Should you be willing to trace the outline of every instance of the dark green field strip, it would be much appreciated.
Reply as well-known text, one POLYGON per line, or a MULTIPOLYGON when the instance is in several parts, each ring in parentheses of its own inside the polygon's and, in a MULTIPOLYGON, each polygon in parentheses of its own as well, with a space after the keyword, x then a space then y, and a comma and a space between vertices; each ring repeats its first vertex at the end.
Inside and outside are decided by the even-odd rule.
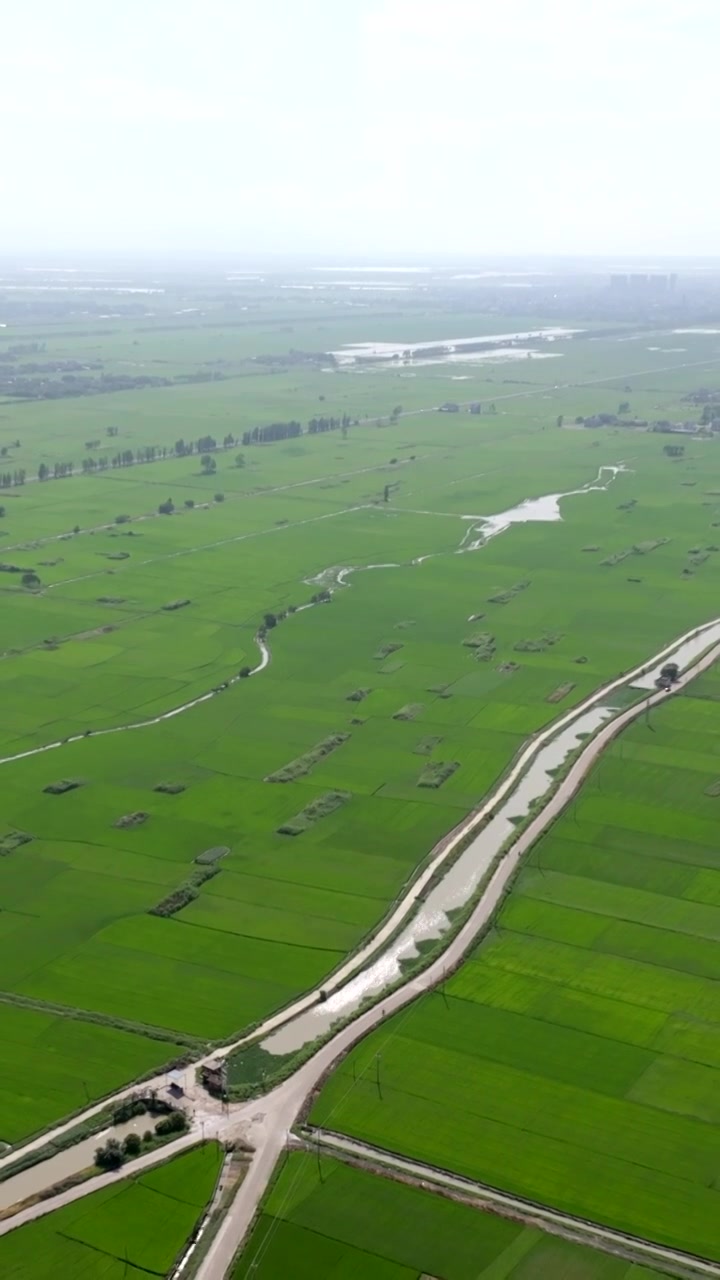
POLYGON ((84 1280, 121 1280, 126 1275, 134 1280, 146 1275, 166 1276, 191 1233, 202 1210, 213 1192, 222 1157, 219 1145, 210 1142, 155 1169, 97 1191, 76 1202, 0 1237, 0 1271, 9 1280, 61 1280, 80 1277, 84 1280))
POLYGON ((656 979, 660 988, 665 980, 672 983, 674 970, 715 981, 720 981, 720 960, 716 943, 708 939, 694 937, 662 929, 659 925, 644 925, 634 921, 614 919, 594 913, 575 910, 554 902, 520 897, 514 899, 503 918, 503 930, 569 944, 578 948, 578 965, 583 966, 582 951, 587 950, 612 955, 657 967, 656 979))
POLYGON ((638 923, 647 922, 658 929, 715 941, 720 940, 720 907, 658 892, 637 888, 627 884, 622 885, 543 869, 532 868, 523 873, 518 883, 519 896, 572 908, 589 915, 638 923))
POLYGON ((610 1255, 603 1254, 423 1190, 322 1157, 320 1176, 313 1156, 293 1154, 286 1158, 233 1274, 233 1280, 257 1275, 258 1280, 284 1280, 290 1273, 299 1280, 313 1280, 321 1275, 341 1278, 376 1276, 391 1280, 531 1280, 541 1277, 580 1277, 595 1280, 660 1280, 655 1272, 610 1255))

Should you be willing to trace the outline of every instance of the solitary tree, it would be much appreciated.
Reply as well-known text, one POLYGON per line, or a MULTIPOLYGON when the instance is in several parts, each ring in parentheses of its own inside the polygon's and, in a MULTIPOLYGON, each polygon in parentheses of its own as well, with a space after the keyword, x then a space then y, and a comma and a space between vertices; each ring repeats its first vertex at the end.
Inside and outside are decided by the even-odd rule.
POLYGON ((35 588, 40 586, 40 578, 34 571, 27 571, 22 574, 21 582, 23 586, 27 588, 35 588))
POLYGON ((216 470, 217 465, 215 460, 210 454, 204 454, 201 459, 201 465, 205 474, 213 474, 216 470))
POLYGON ((214 500, 216 503, 220 503, 224 501, 224 497, 225 497, 224 493, 216 493, 214 496, 214 500))
POLYGON ((243 468, 245 465, 245 457, 243 453, 237 453, 235 460, 235 465, 239 468, 243 468))

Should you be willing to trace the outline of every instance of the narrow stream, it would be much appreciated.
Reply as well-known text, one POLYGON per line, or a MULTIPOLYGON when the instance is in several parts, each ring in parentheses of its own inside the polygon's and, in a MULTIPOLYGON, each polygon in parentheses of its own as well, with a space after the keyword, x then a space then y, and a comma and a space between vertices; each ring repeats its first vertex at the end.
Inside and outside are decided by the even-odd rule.
MULTIPOLYGON (((561 521, 559 501, 563 498, 606 489, 618 473, 628 470, 624 464, 600 466, 595 481, 575 490, 528 499, 502 513, 492 516, 462 516, 458 519, 474 522, 463 537, 454 555, 481 549, 490 538, 510 528, 513 524, 534 521, 561 521), (598 483, 607 472, 607 484, 598 483)), ((85 732, 0 758, 0 765, 35 756, 67 744, 111 734, 139 729, 162 723, 211 699, 239 681, 241 677, 236 674, 217 685, 208 692, 154 717, 124 725, 101 729, 90 729, 85 732)), ((347 579, 351 573, 365 570, 399 568, 404 566, 397 563, 382 563, 363 566, 333 566, 306 580, 306 584, 331 590, 348 584, 347 579)), ((271 653, 265 640, 256 635, 255 639, 260 651, 260 661, 249 672, 253 676, 263 671, 270 663, 271 653)), ((444 555, 448 552, 438 552, 419 557, 407 563, 417 566, 434 555, 444 555)), ((297 608, 296 613, 315 606, 312 602, 297 608)))
POLYGON ((306 584, 331 590, 335 588, 348 585, 348 578, 352 573, 380 569, 389 569, 420 565, 430 559, 447 554, 461 554, 482 549, 490 539, 505 531, 514 525, 532 522, 556 522, 562 519, 559 504, 561 499, 606 490, 618 474, 629 470, 624 463, 601 466, 594 481, 574 490, 527 499, 506 511, 493 515, 462 515, 457 518, 470 524, 454 553, 443 551, 423 554, 406 562, 390 562, 353 566, 332 566, 305 580, 306 584), (607 478, 606 483, 601 483, 605 474, 607 478))

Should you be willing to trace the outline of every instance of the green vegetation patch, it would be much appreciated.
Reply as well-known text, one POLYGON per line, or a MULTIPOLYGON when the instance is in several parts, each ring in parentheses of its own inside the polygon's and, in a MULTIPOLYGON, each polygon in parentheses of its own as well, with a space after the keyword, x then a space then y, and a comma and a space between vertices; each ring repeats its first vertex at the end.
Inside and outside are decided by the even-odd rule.
POLYGON ((11 830, 0 837, 0 856, 6 856, 13 853, 17 849, 29 843, 33 840, 32 836, 24 832, 17 830, 11 830))
POLYGON ((501 604, 507 604, 519 594, 528 588, 531 584, 530 580, 523 580, 511 587, 487 597, 488 603, 501 604))
POLYGON ((411 703, 403 706, 398 711, 394 713, 392 719, 400 721, 412 721, 419 717, 425 711, 424 704, 418 703, 411 703))
POLYGON ((286 1154, 232 1275, 232 1280, 315 1280, 325 1277, 372 1280, 515 1280, 632 1280, 662 1280, 658 1273, 610 1256, 439 1194, 352 1166, 321 1153, 319 1159, 306 1151, 286 1154))
POLYGON ((342 791, 330 791, 320 796, 311 802, 298 814, 281 824, 277 829, 280 834, 296 836, 307 830, 320 819, 332 813, 346 803, 352 798, 351 793, 342 791))
POLYGON ((14 1280, 71 1280, 140 1280, 148 1275, 167 1276, 184 1248, 213 1193, 222 1160, 222 1151, 218 1143, 206 1143, 153 1169, 105 1187, 73 1203, 0 1237, 0 1274, 14 1280))
POLYGON ((113 825, 117 828, 124 829, 131 829, 136 828, 144 824, 148 819, 150 815, 144 811, 134 811, 134 812, 124 815, 117 819, 113 825))
POLYGON ((163 794, 174 795, 180 794, 186 790, 186 785, 182 783, 167 782, 163 782, 156 785, 153 789, 155 791, 163 794))
POLYGON ((715 799, 720 743, 716 711, 720 670, 713 669, 653 712, 651 730, 640 717, 603 753, 573 804, 534 845, 488 933, 440 991, 426 996, 359 1043, 327 1081, 310 1116, 313 1122, 595 1222, 706 1258, 720 1260, 720 1185, 717 1178, 720 1113, 720 877, 715 799))
POLYGON ((516 642, 513 647, 515 651, 522 652, 544 652, 559 642, 562 638, 562 633, 546 632, 538 638, 532 639, 526 639, 516 642))
POLYGON ((413 749, 414 754, 426 755, 430 755, 435 748, 444 740, 441 736, 428 736, 419 740, 413 749))
POLYGON ((575 683, 571 682, 566 682, 554 690, 546 699, 547 702, 552 704, 557 703, 564 699, 575 687, 575 683))
POLYGON ((163 605, 162 607, 163 611, 169 612, 178 610, 186 607, 190 605, 192 601, 188 598, 176 600, 163 605))
POLYGON ((205 866, 200 870, 192 873, 191 877, 176 889, 169 894, 153 907, 149 909, 149 914, 154 916, 167 917, 175 915, 197 897, 199 888, 206 882, 219 874, 220 868, 213 866, 205 866))
POLYGON ((346 700, 353 702, 361 702, 372 692, 371 688, 367 687, 355 689, 352 693, 347 695, 346 700))
POLYGON ((401 649, 403 648, 403 644, 399 642, 388 642, 377 649, 373 656, 374 660, 378 661, 382 661, 401 649))
POLYGON ((647 539, 639 542, 633 545, 632 550, 633 554, 642 555, 647 554, 661 546, 667 544, 670 540, 666 537, 661 538, 647 539))
POLYGON ((64 779, 47 785, 43 789, 44 793, 52 795, 61 795, 78 788, 82 785, 81 781, 64 779))
POLYGON ((266 777, 266 781, 270 782, 285 783, 307 775, 319 762, 346 742, 350 737, 350 733, 339 732, 330 735, 319 743, 312 749, 266 777))
POLYGON ((416 786, 424 788, 437 789, 461 767, 459 762, 437 762, 428 762, 420 775, 416 786))
POLYGON ((494 654, 496 649, 496 643, 495 638, 492 634, 485 632, 479 632, 463 640, 463 646, 472 649, 477 660, 484 661, 490 660, 494 654))
POLYGON ((229 847, 225 846, 216 846, 216 847, 206 850, 196 856, 194 860, 196 864, 203 865, 212 865, 229 855, 231 851, 229 847))

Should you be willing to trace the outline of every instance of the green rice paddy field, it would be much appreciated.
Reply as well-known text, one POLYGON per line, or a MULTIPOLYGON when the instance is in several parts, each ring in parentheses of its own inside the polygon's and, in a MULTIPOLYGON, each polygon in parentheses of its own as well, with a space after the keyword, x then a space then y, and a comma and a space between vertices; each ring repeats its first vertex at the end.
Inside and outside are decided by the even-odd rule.
POLYGON ((217 1143, 207 1143, 154 1169, 106 1187, 82 1199, 0 1237, 0 1272, 5 1280, 138 1280, 145 1276, 167 1277, 213 1193, 223 1156, 217 1143))
POLYGON ((557 429, 557 417, 615 410, 620 397, 645 417, 687 417, 683 396, 698 386, 719 384, 717 340, 700 334, 682 340, 687 354, 645 349, 645 341, 556 342, 557 358, 514 365, 460 365, 420 368, 409 378, 394 368, 326 373, 303 366, 272 374, 242 365, 255 353, 333 347, 350 340, 488 332, 498 317, 436 313, 319 317, 296 307, 238 330, 191 328, 172 333, 118 323, 109 337, 66 326, 47 337, 48 356, 101 352, 109 367, 160 360, 181 371, 222 352, 238 360, 238 375, 221 382, 40 402, 0 403, 0 444, 29 475, 26 485, 0 492, 0 559, 40 577, 39 590, 22 587, 19 574, 0 573, 0 758, 92 731, 82 741, 0 765, 0 1032, 7 1047, 0 1070, 0 1139, 13 1143, 191 1048, 230 1038, 322 982, 378 923, 439 838, 476 805, 531 733, 686 629, 717 614, 720 568, 720 442, 687 439, 679 462, 663 454, 664 437, 624 430, 557 429), (31 484, 40 462, 84 457, 84 441, 99 439, 102 453, 232 432, 321 412, 358 416, 358 426, 266 446, 217 452, 217 473, 205 477, 195 455, 31 484), (269 632, 272 664, 188 712, 131 732, 100 733, 160 715, 211 689, 257 661, 256 631, 265 614, 308 603, 320 585, 306 582, 329 568, 391 563, 402 566, 357 573, 327 604, 288 617, 269 632), (517 526, 475 553, 456 554, 475 517, 501 512, 524 498, 575 490, 596 480, 601 465, 627 465, 609 487, 562 499, 562 522, 517 526), (167 916, 167 902, 201 871, 200 854, 226 848, 216 876, 192 887, 184 907, 167 916), (279 831, 292 819, 336 791, 346 798, 294 837, 279 831), (496 414, 421 412, 453 396, 496 402, 496 414), (337 746, 282 784, 267 778, 336 735, 337 746), (417 785, 428 763, 460 765, 438 789, 417 785), (466 643, 491 636, 488 661, 466 643), (411 413, 388 426, 387 415, 398 403, 411 413), (60 795, 45 791, 62 780, 80 784, 60 795), (115 825, 137 812, 146 816, 138 825, 115 825), (156 514, 170 496, 176 514, 156 514))
POLYGON ((313 1111, 313 1121, 595 1221, 715 1259, 720 1258, 720 867, 716 785, 720 776, 720 674, 715 667, 683 693, 628 729, 604 755, 574 804, 533 849, 491 931, 441 991, 419 1001, 361 1044, 329 1081, 313 1111), (380 1093, 377 1087, 377 1054, 381 1055, 380 1093))
POLYGON ((286 1158, 233 1274, 233 1280, 283 1280, 292 1274, 293 1280, 366 1280, 426 1280, 554 1280, 659 1280, 659 1272, 595 1251, 419 1189, 372 1174, 327 1158, 322 1158, 322 1181, 313 1155, 295 1153, 286 1158))

